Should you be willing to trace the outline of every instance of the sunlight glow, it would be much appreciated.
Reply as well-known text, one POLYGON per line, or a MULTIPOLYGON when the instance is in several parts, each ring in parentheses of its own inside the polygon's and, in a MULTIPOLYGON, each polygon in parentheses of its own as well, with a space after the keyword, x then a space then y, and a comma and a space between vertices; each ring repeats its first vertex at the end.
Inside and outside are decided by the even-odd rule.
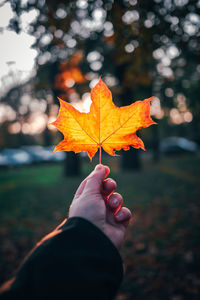
POLYGON ((58 19, 63 19, 67 16, 67 12, 62 8, 58 8, 56 12, 56 15, 58 19))
POLYGON ((168 97, 173 97, 174 96, 174 92, 173 89, 169 88, 166 88, 165 91, 165 95, 168 97))
POLYGON ((137 10, 134 10, 130 11, 130 10, 126 12, 125 13, 122 17, 122 21, 127 24, 130 24, 134 22, 134 21, 138 21, 139 19, 139 14, 137 10))
POLYGON ((88 93, 84 93, 82 97, 83 106, 84 108, 84 112, 88 113, 90 111, 90 107, 92 102, 91 99, 89 91, 88 93))
POLYGON ((134 51, 134 46, 130 43, 126 45, 125 46, 125 51, 128 53, 130 53, 134 51))
POLYGON ((185 122, 189 123, 193 120, 193 116, 191 112, 188 109, 187 105, 186 98, 183 94, 179 93, 179 95, 178 93, 174 99, 174 103, 177 108, 172 108, 170 111, 170 121, 175 124, 180 124, 185 122))
POLYGON ((29 123, 24 123, 22 126, 22 133, 25 134, 29 134, 31 130, 31 127, 29 123))
POLYGON ((151 116, 153 116, 157 118, 158 119, 162 119, 164 116, 164 111, 161 107, 160 99, 158 97, 154 97, 151 103, 151 116))
POLYGON ((88 6, 88 4, 86 0, 78 0, 76 3, 77 7, 81 8, 82 9, 86 9, 88 6))
MULTIPOLYGON (((29 134, 39 134, 43 132, 45 130, 47 123, 48 120, 46 114, 36 113, 34 113, 30 116, 29 121, 29 126, 30 124, 29 130, 29 134)), ((27 126, 26 129, 28 130, 27 126)))
POLYGON ((89 63, 102 59, 102 55, 97 51, 93 51, 89 53, 88 52, 87 59, 89 63))
POLYGON ((0 12, 0 27, 7 27, 9 24, 10 19, 14 16, 14 14, 11 8, 11 4, 7 2, 8 3, 6 3, 1 7, 0 12))
MULTIPOLYGON (((42 133, 45 129, 47 125, 47 121, 48 121, 46 114, 42 113, 35 112, 31 114, 27 121, 21 124, 19 123, 22 121, 18 122, 18 121, 11 124, 10 124, 8 128, 10 133, 13 134, 17 134, 21 131, 24 134, 28 134, 33 135, 42 133)), ((55 116, 54 119, 55 121, 55 116)))
POLYGON ((48 121, 48 125, 47 126, 49 130, 53 131, 57 131, 57 129, 54 125, 50 125, 50 123, 54 122, 56 118, 57 117, 50 116, 52 117, 49 117, 48 121))
POLYGON ((16 113, 12 108, 11 106, 4 104, 0 104, 0 123, 3 123, 5 121, 14 121, 16 118, 16 113))
POLYGON ((191 112, 187 111, 186 113, 185 111, 183 118, 184 116, 184 121, 189 123, 190 122, 193 120, 193 116, 191 112))
POLYGON ((15 122, 15 123, 9 125, 8 129, 11 134, 18 134, 21 130, 21 126, 19 122, 15 122))
POLYGON ((101 20, 101 19, 105 18, 106 13, 105 10, 104 10, 101 8, 96 8, 93 12, 92 14, 93 18, 97 20, 101 20))
POLYGON ((27 32, 28 28, 29 28, 29 24, 31 23, 37 18, 39 14, 39 10, 38 10, 34 8, 27 12, 23 12, 20 17, 21 25, 23 31, 27 32))
POLYGON ((98 83, 99 79, 97 78, 96 78, 92 80, 91 81, 89 85, 89 86, 91 89, 98 83))
POLYGON ((108 74, 109 75, 106 75, 104 79, 106 84, 111 87, 112 87, 118 84, 118 80, 113 76, 108 74))
POLYGON ((183 122, 183 118, 178 109, 174 108, 173 107, 170 111, 170 119, 172 123, 177 124, 181 124, 183 122))
POLYGON ((102 63, 99 61, 95 61, 90 64, 90 68, 94 71, 97 71, 101 69, 102 67, 102 63))
POLYGON ((37 17, 39 12, 35 9, 32 9, 28 12, 24 13, 20 16, 21 20, 21 24, 23 31, 18 34, 13 31, 6 29, 13 15, 12 9, 10 3, 6 3, 0 7, 0 27, 2 27, 2 31, 0 37, 0 42, 1 48, 0 63, 1 67, 0 72, 0 80, 2 80, 1 88, 0 92, 5 93, 8 88, 14 84, 18 83, 19 84, 30 77, 35 65, 35 59, 37 55, 37 50, 30 48, 35 41, 35 37, 28 34, 28 25, 37 17), (16 79, 16 75, 17 77, 17 82, 16 79))
MULTIPOLYGON (((37 51, 33 49, 31 49, 31 47, 35 40, 35 38, 23 32, 19 34, 19 35, 12 31, 4 31, 0 36, 1 52, 0 61, 4 66, 7 62, 12 61, 16 62, 15 63, 15 69, 19 69, 23 71, 29 71, 33 68, 34 64, 34 59, 37 55, 37 51)), ((1 71, 0 76, 4 75, 1 71)))

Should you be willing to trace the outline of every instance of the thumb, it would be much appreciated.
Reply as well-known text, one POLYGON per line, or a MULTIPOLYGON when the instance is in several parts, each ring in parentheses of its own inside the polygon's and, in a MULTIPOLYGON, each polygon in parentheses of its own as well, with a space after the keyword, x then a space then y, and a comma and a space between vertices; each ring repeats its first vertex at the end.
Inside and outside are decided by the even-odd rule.
POLYGON ((110 171, 109 167, 105 166, 101 164, 100 164, 96 166, 94 170, 89 176, 86 183, 85 187, 84 192, 89 193, 97 193, 97 194, 101 192, 101 186, 104 179, 108 175, 110 171))

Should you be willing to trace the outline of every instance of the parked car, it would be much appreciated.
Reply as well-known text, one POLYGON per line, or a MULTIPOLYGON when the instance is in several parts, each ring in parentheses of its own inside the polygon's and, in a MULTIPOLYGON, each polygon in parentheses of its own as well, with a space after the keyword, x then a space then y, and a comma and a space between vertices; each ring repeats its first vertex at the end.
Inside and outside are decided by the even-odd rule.
POLYGON ((24 165, 28 165, 34 163, 55 162, 59 162, 64 160, 66 155, 65 151, 53 153, 54 147, 55 146, 43 147, 39 145, 34 145, 32 146, 22 146, 21 148, 17 149, 11 149, 7 148, 1 151, 0 154, 0 167, 8 167, 24 165))
POLYGON ((51 146, 45 147, 38 145, 34 145, 32 146, 23 146, 23 149, 29 153, 33 158, 35 163, 45 162, 56 161, 63 161, 65 157, 65 152, 59 152, 53 153, 55 146, 51 146))
POLYGON ((33 159, 31 155, 25 151, 21 149, 4 149, 0 154, 0 166, 11 166, 26 165, 31 164, 33 161, 33 159))
POLYGON ((168 155, 172 154, 185 153, 196 153, 199 149, 199 147, 197 143, 193 141, 191 141, 185 138, 179 137, 169 137, 163 139, 160 144, 160 149, 161 153, 168 155))
POLYGON ((64 151, 57 152, 53 153, 55 146, 48 146, 50 147, 45 147, 46 150, 50 152, 48 153, 51 153, 51 160, 54 161, 59 161, 57 162, 62 161, 64 160, 66 156, 66 152, 64 151))
POLYGON ((11 161, 9 159, 8 155, 6 153, 0 152, 0 167, 6 167, 10 165, 11 165, 11 161))

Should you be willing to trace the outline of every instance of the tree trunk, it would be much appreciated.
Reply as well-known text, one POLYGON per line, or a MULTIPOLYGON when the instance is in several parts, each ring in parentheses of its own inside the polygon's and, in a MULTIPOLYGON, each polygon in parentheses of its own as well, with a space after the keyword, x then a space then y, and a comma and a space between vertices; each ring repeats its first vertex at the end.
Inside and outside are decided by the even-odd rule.
MULTIPOLYGON (((142 166, 141 163, 140 155, 140 151, 137 149, 133 149, 131 146, 130 150, 126 151, 121 151, 122 158, 121 161, 121 166, 122 170, 140 170, 142 166)), ((133 91, 129 88, 125 88, 122 96, 121 97, 121 104, 124 105, 128 105, 132 104, 133 98, 133 91)))
POLYGON ((130 150, 122 152, 121 167, 124 170, 140 170, 141 168, 140 151, 141 150, 130 148, 130 150))
MULTIPOLYGON (((80 156, 70 151, 71 152, 66 152, 66 156, 64 161, 63 172, 63 176, 66 177, 75 176, 79 176, 81 173, 81 169, 80 156)), ((60 72, 59 68, 60 62, 58 61, 56 61, 52 66, 50 77, 51 82, 52 86, 54 86, 55 80, 55 76, 60 72)), ((55 100, 57 97, 61 92, 61 91, 54 88, 52 90, 54 97, 55 100)), ((58 103, 57 101, 56 99, 56 103, 58 103)))
POLYGON ((48 128, 46 128, 43 133, 43 136, 44 146, 49 146, 53 144, 52 139, 52 137, 50 133, 48 128))
POLYGON ((71 152, 66 152, 66 157, 64 163, 64 172, 63 172, 65 177, 74 176, 79 176, 81 172, 80 156, 78 154, 74 154, 76 153, 69 151, 71 152))
POLYGON ((154 125, 156 126, 153 126, 152 131, 153 129, 153 138, 152 142, 153 156, 153 160, 155 163, 159 162, 160 158, 160 150, 159 143, 160 145, 159 130, 158 125, 154 125))

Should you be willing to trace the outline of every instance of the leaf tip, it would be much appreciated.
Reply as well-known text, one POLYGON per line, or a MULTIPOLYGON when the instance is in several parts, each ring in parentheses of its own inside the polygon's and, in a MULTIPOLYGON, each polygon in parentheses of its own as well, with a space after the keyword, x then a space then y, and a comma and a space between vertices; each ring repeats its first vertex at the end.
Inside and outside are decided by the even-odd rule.
POLYGON ((57 145, 54 149, 52 154, 53 154, 58 151, 57 149, 57 145))
POLYGON ((146 100, 152 101, 154 97, 155 96, 151 96, 151 97, 146 100))
POLYGON ((102 76, 100 76, 99 79, 99 83, 103 83, 102 76))
POLYGON ((49 125, 57 127, 56 126, 56 120, 47 124, 49 127, 49 125))
POLYGON ((104 81, 103 82, 101 75, 99 78, 98 84, 97 82, 96 86, 104 87, 105 89, 105 86, 108 90, 108 88, 104 81))
POLYGON ((158 122, 156 122, 153 120, 152 119, 152 124, 150 125, 158 125, 158 122))

